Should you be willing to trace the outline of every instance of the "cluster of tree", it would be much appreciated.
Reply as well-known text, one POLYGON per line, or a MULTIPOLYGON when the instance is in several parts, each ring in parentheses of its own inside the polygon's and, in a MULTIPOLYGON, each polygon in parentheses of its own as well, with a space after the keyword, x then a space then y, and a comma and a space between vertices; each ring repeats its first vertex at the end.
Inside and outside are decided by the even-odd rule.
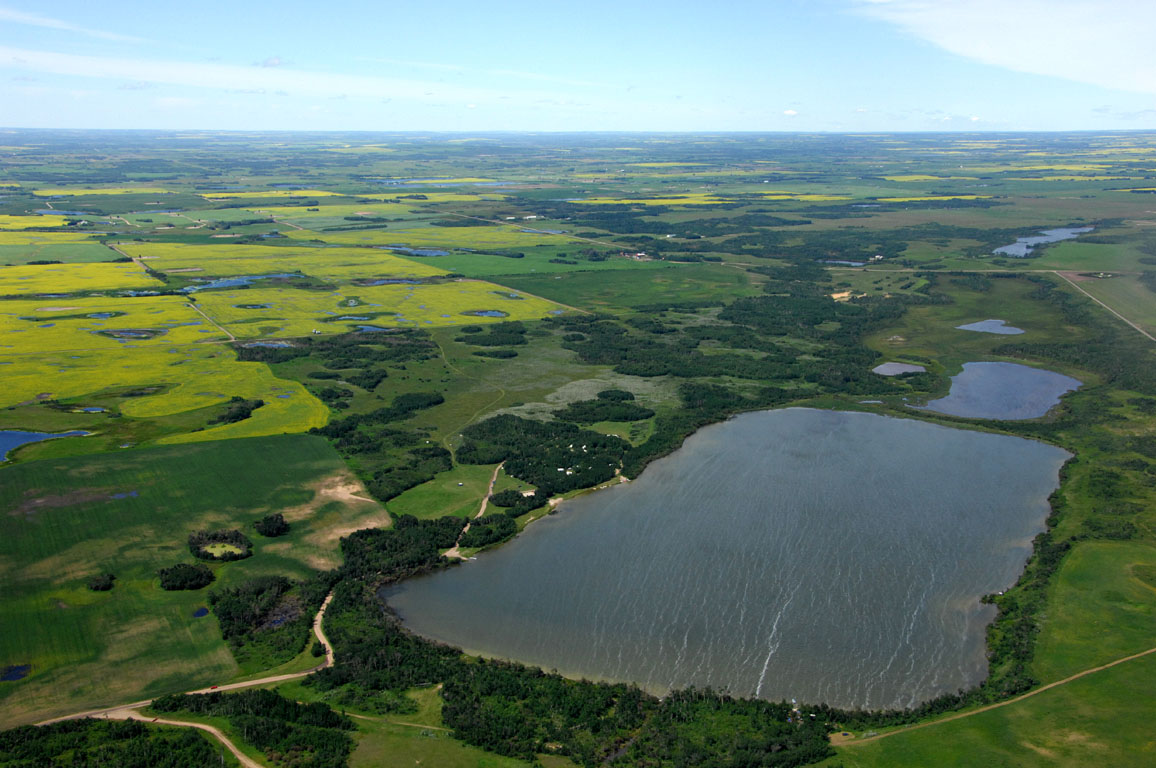
POLYGON ((518 353, 514 350, 510 349, 485 349, 474 351, 472 354, 476 356, 489 358, 502 359, 509 359, 517 357, 518 353))
POLYGON ((344 768, 355 744, 348 733, 356 729, 353 721, 322 703, 303 704, 285 698, 272 691, 255 689, 234 693, 217 693, 165 696, 153 701, 150 706, 155 711, 165 713, 188 713, 204 717, 224 717, 244 741, 262 751, 270 762, 278 766, 309 766, 313 768, 344 768))
POLYGON ((313 615, 319 607, 330 587, 326 579, 315 579, 304 582, 292 582, 283 576, 255 576, 237 586, 211 592, 208 601, 219 623, 223 636, 240 664, 252 658, 260 658, 269 667, 289 660, 301 652, 309 638, 313 615))
POLYGON ((527 330, 524 324, 518 321, 508 321, 489 325, 485 327, 474 325, 464 326, 460 329, 464 335, 457 337, 456 341, 463 342, 471 345, 489 347, 500 347, 524 345, 527 343, 525 336, 527 330))
POLYGON ((511 539, 517 532, 517 524, 513 518, 504 513, 490 514, 471 520, 469 528, 464 532, 459 541, 460 547, 473 548, 480 548, 489 546, 511 539))
POLYGON ((652 418, 654 411, 634 403, 634 394, 621 390, 607 390, 598 394, 596 399, 575 402, 553 412, 555 418, 580 424, 591 424, 602 421, 636 421, 652 418))
POLYGON ((188 546, 191 554, 198 559, 216 561, 234 561, 252 556, 252 542, 241 531, 233 529, 215 531, 201 530, 191 533, 188 538, 188 546), (210 547, 216 544, 228 546, 217 552, 210 551, 210 547))
POLYGON ((505 461, 505 471, 510 475, 536 486, 541 494, 548 496, 567 491, 596 485, 613 477, 629 444, 620 438, 582 429, 567 422, 540 422, 508 414, 502 414, 470 426, 461 433, 466 440, 457 452, 457 461, 466 464, 490 464, 505 461))
POLYGON ((87 582, 87 589, 94 591, 108 591, 113 588, 116 577, 114 574, 105 572, 95 575, 89 578, 87 582))
POLYGON ((238 422, 249 418, 253 411, 265 405, 264 401, 260 399, 246 399, 235 395, 229 400, 227 410, 207 423, 212 424, 229 424, 238 422))
POLYGON ((87 718, 63 721, 42 726, 23 726, 0 732, 0 765, 24 768, 60 766, 89 766, 96 768, 199 768, 222 763, 224 759, 224 749, 195 729, 149 726, 137 721, 96 720, 87 718))
POLYGON ((205 564, 190 564, 180 563, 169 567, 160 569, 158 575, 162 589, 172 591, 201 589, 214 581, 214 574, 205 564))
POLYGON ((286 535, 290 529, 290 525, 285 519, 283 513, 272 513, 255 522, 253 527, 260 535, 271 538, 286 535))
POLYGON ((402 363, 428 359, 437 355, 437 347, 427 333, 419 329, 391 329, 387 332, 368 334, 351 333, 319 338, 311 337, 295 340, 292 347, 258 347, 239 345, 235 347, 240 360, 270 363, 279 363, 310 356, 317 357, 329 371, 371 367, 375 363, 402 363))
POLYGON ((512 488, 492 495, 489 497, 490 504, 505 509, 504 514, 513 519, 525 514, 546 504, 549 498, 548 494, 537 491, 526 495, 512 488))

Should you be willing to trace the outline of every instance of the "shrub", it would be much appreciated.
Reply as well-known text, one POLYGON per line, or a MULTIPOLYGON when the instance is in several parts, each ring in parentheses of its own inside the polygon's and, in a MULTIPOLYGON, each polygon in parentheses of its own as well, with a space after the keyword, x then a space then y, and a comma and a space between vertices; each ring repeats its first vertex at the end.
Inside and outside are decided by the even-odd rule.
POLYGON ((214 581, 213 572, 206 566, 202 564, 191 565, 182 563, 162 569, 158 572, 162 589, 170 591, 201 589, 214 581))

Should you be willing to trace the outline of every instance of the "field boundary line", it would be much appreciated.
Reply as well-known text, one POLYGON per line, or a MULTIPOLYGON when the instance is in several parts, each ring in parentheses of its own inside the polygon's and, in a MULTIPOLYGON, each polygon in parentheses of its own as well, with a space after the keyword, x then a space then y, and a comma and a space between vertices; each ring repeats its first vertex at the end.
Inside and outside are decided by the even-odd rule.
POLYGON ((1156 342, 1156 337, 1146 331, 1134 322, 1130 320, 1107 304, 1094 296, 1081 287, 1077 282, 1071 279, 1060 271, 1056 270, 1052 273, 1058 276, 1081 293, 1102 307, 1150 340, 1156 342))
POLYGON ((957 720, 1018 703, 1024 700, 1082 678, 1151 654, 1156 653, 1156 647, 1148 649, 1072 675, 1068 677, 1045 685, 1016 697, 962 713, 957 713, 944 718, 918 724, 858 740, 844 742, 836 745, 840 747, 850 747, 875 741, 892 736, 957 720))

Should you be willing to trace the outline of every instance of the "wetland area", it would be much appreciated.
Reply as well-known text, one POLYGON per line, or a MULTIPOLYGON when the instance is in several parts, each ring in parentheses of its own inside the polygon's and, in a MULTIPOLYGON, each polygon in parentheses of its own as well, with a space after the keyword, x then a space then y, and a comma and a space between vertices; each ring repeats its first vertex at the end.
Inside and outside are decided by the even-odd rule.
POLYGON ((1048 512, 1047 498, 1069 453, 1044 443, 868 414, 794 408, 745 414, 696 432, 678 452, 650 466, 636 481, 574 499, 508 545, 461 567, 404 582, 381 593, 414 631, 489 656, 509 658, 587 678, 634 681, 657 693, 693 685, 726 690, 737 695, 865 707, 902 707, 981 682, 985 673, 984 627, 995 614, 979 598, 1013 585, 1048 512))

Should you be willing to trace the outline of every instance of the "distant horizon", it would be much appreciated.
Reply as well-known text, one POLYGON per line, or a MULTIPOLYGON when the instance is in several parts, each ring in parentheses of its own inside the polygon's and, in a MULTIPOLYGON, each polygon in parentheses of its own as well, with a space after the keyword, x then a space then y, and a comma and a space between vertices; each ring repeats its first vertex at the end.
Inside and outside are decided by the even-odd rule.
POLYGON ((160 11, 140 0, 114 0, 98 6, 75 0, 39 6, 28 0, 0 0, 0 89, 5 121, 18 128, 100 130, 343 131, 727 133, 994 133, 1156 130, 1156 62, 1149 54, 1149 30, 1156 28, 1156 4, 1140 0, 775 0, 736 0, 718 8, 677 0, 660 9, 612 0, 590 0, 580 8, 515 0, 484 6, 458 0, 368 8, 353 0, 335 0, 321 12, 300 0, 245 3, 204 0, 194 12, 160 11))
POLYGON ((0 126, 0 133, 43 131, 47 132, 150 133, 178 133, 183 132, 245 134, 356 134, 379 135, 417 135, 421 134, 465 136, 598 135, 681 135, 685 136, 708 135, 809 135, 863 137, 886 135, 968 135, 972 134, 1001 135, 1125 134, 1156 134, 1155 128, 1003 130, 977 128, 952 130, 881 130, 877 131, 797 130, 718 130, 700 129, 675 130, 671 129, 569 130, 497 129, 493 130, 397 129, 242 129, 185 127, 171 128, 98 128, 92 127, 0 126))

